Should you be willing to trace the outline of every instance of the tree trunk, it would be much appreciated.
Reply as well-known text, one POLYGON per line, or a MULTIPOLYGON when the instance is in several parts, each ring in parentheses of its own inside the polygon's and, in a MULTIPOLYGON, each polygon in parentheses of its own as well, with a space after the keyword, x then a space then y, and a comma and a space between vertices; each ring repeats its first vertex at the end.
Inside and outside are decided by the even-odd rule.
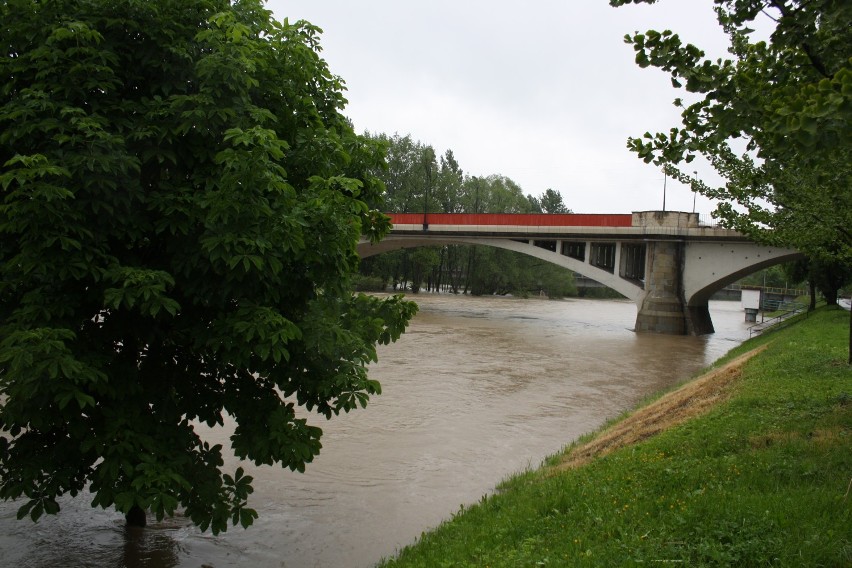
POLYGON ((461 268, 461 254, 462 249, 457 245, 453 245, 451 258, 452 262, 450 270, 450 276, 452 284, 452 291, 454 294, 458 294, 463 274, 463 270, 461 268))
POLYGON ((826 300, 827 305, 832 306, 837 306, 838 292, 838 288, 832 286, 830 287, 826 287, 826 289, 823 289, 822 292, 826 300))
POLYGON ((816 286, 815 281, 813 277, 808 279, 809 286, 810 300, 809 304, 808 311, 814 311, 816 307, 816 286))
POLYGON ((446 260, 446 247, 441 247, 439 257, 439 264, 437 270, 436 279, 436 283, 435 288, 437 292, 443 292, 442 288, 443 282, 444 271, 444 267, 446 260))
POLYGON ((472 294, 472 283, 475 260, 476 247, 472 245, 469 250, 467 270, 464 289, 463 293, 466 294, 468 293, 468 289, 470 288, 472 294))
POLYGON ((402 289, 404 292, 407 288, 410 281, 409 268, 409 251, 405 250, 403 255, 402 272, 402 276, 401 281, 402 285, 402 289))
POLYGON ((147 520, 145 511, 137 505, 134 505, 125 517, 127 526, 144 528, 147 524, 147 520))

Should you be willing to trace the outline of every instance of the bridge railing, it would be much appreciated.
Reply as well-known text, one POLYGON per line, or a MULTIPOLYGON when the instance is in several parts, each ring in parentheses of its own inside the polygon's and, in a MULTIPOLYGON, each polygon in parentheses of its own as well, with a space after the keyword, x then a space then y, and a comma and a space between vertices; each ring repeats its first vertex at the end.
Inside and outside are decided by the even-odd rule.
POLYGON ((391 220, 396 229, 402 231, 416 231, 433 229, 442 232, 462 231, 481 232, 496 232, 526 234, 539 232, 544 233, 577 232, 573 229, 583 229, 590 233, 605 232, 613 229, 620 233, 642 236, 687 237, 693 236, 730 238, 739 234, 723 228, 710 216, 684 212, 645 211, 628 214, 534 214, 512 213, 389 213, 391 220))
POLYGON ((390 213, 391 220, 394 225, 403 225, 476 226, 534 227, 631 227, 633 217, 629 214, 530 214, 494 213, 390 213))
POLYGON ((719 220, 714 218, 711 214, 699 214, 699 226, 713 228, 720 227, 721 225, 719 220))
POLYGON ((786 297, 792 297, 807 296, 810 292, 805 289, 801 289, 782 287, 767 287, 756 285, 750 285, 730 284, 725 288, 735 290, 759 290, 763 291, 765 295, 772 295, 786 297))
MULTIPOLYGON (((762 333, 776 330, 785 325, 803 316, 807 317, 809 312, 806 305, 793 302, 778 302, 773 311, 771 317, 760 322, 756 323, 748 328, 749 333, 749 337, 762 333)), ((766 310, 767 306, 762 309, 766 310)))

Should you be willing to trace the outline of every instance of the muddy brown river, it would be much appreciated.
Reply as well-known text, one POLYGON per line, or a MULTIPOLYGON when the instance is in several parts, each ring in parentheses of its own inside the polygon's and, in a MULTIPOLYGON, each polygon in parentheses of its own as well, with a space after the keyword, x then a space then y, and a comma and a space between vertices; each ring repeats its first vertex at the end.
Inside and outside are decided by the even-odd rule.
MULTIPOLYGON (((0 566, 19 567, 274 567, 369 567, 459 510, 460 505, 473 503, 511 473, 534 467, 574 439, 636 404, 643 397, 693 375, 749 336, 739 302, 710 302, 716 334, 700 338, 633 334, 636 307, 631 302, 577 299, 558 301, 423 295, 415 297, 422 309, 400 342, 380 349, 380 362, 371 369, 371 376, 380 380, 384 391, 364 409, 328 421, 316 416, 312 422, 324 429, 322 454, 302 473, 243 464, 256 481, 252 504, 261 516, 248 531, 237 527, 217 537, 198 531, 181 518, 153 524, 143 531, 127 531, 121 514, 89 508, 90 498, 66 499, 60 514, 37 522, 15 520, 16 503, 0 503, 0 566)), ((207 437, 227 443, 228 431, 214 431, 207 437)))

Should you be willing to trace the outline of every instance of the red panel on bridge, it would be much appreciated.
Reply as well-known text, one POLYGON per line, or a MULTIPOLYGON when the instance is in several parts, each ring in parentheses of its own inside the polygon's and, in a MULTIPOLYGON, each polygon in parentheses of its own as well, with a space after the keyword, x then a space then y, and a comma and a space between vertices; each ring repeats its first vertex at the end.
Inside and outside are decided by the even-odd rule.
POLYGON ((430 213, 424 217, 424 213, 389 213, 393 224, 413 224, 422 225, 425 219, 431 225, 481 225, 518 226, 561 226, 584 227, 632 227, 632 214, 460 214, 430 213))

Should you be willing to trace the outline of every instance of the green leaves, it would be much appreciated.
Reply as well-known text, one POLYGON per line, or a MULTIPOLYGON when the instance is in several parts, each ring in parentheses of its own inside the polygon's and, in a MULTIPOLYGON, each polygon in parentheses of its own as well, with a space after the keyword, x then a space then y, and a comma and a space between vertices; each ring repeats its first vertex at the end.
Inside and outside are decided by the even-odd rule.
POLYGON ((302 338, 301 329, 273 308, 265 306, 242 306, 232 313, 213 323, 214 334, 211 338, 207 347, 212 350, 224 353, 233 363, 248 367, 252 365, 251 356, 257 357, 262 361, 270 360, 279 363, 290 360, 288 344, 293 340, 302 338), (237 345, 229 345, 233 341, 237 341, 237 345), (250 347, 247 351, 246 346, 250 347))
MULTIPOLYGON (((775 2, 716 0, 718 22, 730 38, 732 60, 708 61, 697 47, 682 44, 674 33, 651 31, 624 37, 633 46, 639 67, 654 66, 670 73, 672 85, 704 96, 684 109, 681 98, 674 103, 683 109, 681 126, 669 132, 629 139, 628 145, 643 161, 663 166, 669 174, 720 203, 715 214, 727 224, 764 241, 796 247, 815 256, 827 256, 846 263, 852 258, 852 248, 849 174, 852 109, 852 34, 848 25, 852 12, 848 2, 829 0, 805 3, 794 0, 775 2), (700 154, 709 160, 725 181, 722 187, 709 187, 684 170, 684 165, 700 154), (765 12, 777 22, 769 41, 752 41, 751 22, 765 12), (736 139, 745 140, 744 149, 736 139)), ((610 0, 613 6, 647 0, 610 0)))
POLYGON ((109 288, 104 289, 104 307, 113 309, 126 308, 136 308, 145 315, 156 316, 163 310, 173 316, 179 311, 180 305, 174 300, 165 295, 166 290, 173 287, 175 283, 174 278, 164 271, 149 270, 126 267, 109 268, 104 275, 104 281, 119 284, 121 287, 109 288))
POLYGON ((35 522, 45 513, 50 514, 55 514, 59 512, 60 508, 59 504, 54 499, 46 498, 40 499, 31 499, 19 508, 16 514, 18 521, 29 515, 31 520, 35 522))
MULTIPOLYGON (((25 188, 30 188, 33 181, 50 176, 69 176, 67 169, 50 163, 46 156, 39 154, 24 156, 18 154, 7 160, 4 166, 5 171, 0 177, 0 185, 5 193, 12 184, 25 188)), ((52 191, 43 195, 33 194, 33 198, 41 198, 47 201, 72 197, 72 193, 62 187, 53 187, 52 191)), ((42 190, 44 189, 36 185, 36 189, 42 190)))
POLYGON ((11 331, 7 326, 4 330, 4 337, 0 345, 0 364, 6 372, 0 376, 0 395, 37 399, 44 392, 56 389, 58 393, 56 399, 62 409, 72 399, 77 400, 81 409, 96 404, 92 397, 74 386, 96 383, 105 379, 103 373, 75 358, 72 348, 76 335, 69 329, 41 328, 11 331))
POLYGON ((343 114, 343 84, 319 57, 319 29, 306 23, 273 22, 261 2, 135 0, 128 3, 12 0, 0 4, 5 49, 0 59, 0 465, 0 498, 26 498, 21 514, 33 518, 58 512, 57 496, 90 489, 94 505, 128 512, 136 506, 161 518, 182 509, 197 526, 219 532, 230 523, 248 527, 258 514, 248 505, 252 480, 239 469, 232 478, 222 473, 221 447, 206 444, 194 433, 193 420, 221 426, 226 411, 238 422, 231 449, 246 459, 303 471, 320 449, 321 430, 298 418, 280 391, 325 414, 364 405, 381 387, 367 378, 366 365, 376 357, 376 344, 397 339, 415 310, 401 299, 354 299, 349 279, 359 263, 354 247, 362 235, 376 241, 390 230, 382 199, 383 186, 370 171, 384 164, 383 147, 356 134, 343 114))

